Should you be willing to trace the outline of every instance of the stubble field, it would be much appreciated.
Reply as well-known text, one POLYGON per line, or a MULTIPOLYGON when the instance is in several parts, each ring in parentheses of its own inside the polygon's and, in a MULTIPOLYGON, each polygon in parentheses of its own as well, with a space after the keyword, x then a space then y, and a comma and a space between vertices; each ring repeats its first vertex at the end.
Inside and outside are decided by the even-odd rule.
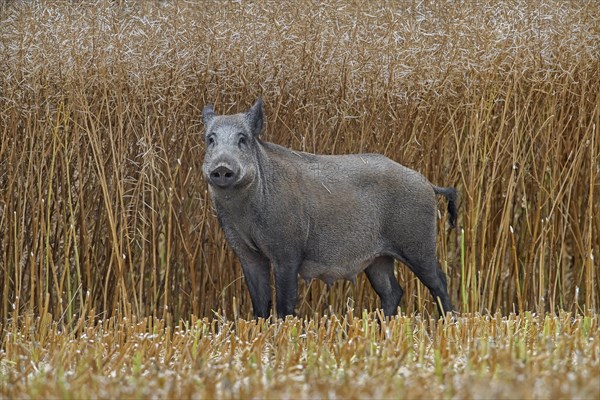
POLYGON ((514 1, 499 2, 267 2, 2 2, 0 10, 0 391, 6 397, 299 397, 598 398, 600 394, 599 336, 600 172, 600 6, 594 1, 514 1), (251 304, 237 260, 227 246, 214 216, 200 170, 204 148, 200 110, 210 101, 220 113, 243 111, 260 95, 265 100, 267 124, 264 139, 300 150, 330 154, 378 152, 419 171, 437 185, 456 186, 461 195, 457 230, 447 230, 445 212, 440 213, 437 256, 448 275, 450 296, 459 313, 456 322, 439 323, 429 293, 405 266, 397 265, 397 276, 405 292, 401 317, 377 324, 378 298, 362 275, 356 284, 337 282, 330 291, 321 282, 301 283, 297 319, 270 323, 251 321, 251 304))

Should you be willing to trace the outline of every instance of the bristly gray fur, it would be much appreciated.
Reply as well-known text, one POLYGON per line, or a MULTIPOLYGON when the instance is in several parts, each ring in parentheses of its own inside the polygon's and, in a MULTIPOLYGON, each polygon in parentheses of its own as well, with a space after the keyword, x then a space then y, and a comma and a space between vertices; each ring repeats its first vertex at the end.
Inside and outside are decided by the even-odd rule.
POLYGON ((298 275, 307 280, 318 278, 330 284, 339 279, 354 280, 357 274, 364 271, 381 300, 385 315, 395 315, 403 292, 394 274, 394 258, 405 263, 429 289, 442 312, 452 311, 452 306, 447 291, 446 276, 441 270, 436 257, 437 193, 447 197, 450 226, 454 226, 456 219, 456 192, 454 188, 434 186, 419 173, 378 154, 342 155, 318 155, 291 150, 275 144, 264 142, 259 137, 264 125, 263 102, 259 99, 246 113, 218 116, 210 104, 203 109, 206 149, 203 170, 219 220, 229 243, 240 259, 256 317, 268 317, 271 307, 270 273, 272 268, 275 275, 277 316, 293 315, 297 299, 298 275))

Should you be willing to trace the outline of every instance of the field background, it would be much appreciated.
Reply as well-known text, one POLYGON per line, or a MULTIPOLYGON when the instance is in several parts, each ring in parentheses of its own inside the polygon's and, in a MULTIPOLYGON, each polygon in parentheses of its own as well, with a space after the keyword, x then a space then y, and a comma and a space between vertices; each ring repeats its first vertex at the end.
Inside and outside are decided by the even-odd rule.
MULTIPOLYGON (((597 336, 597 314, 600 303, 600 158, 600 4, 595 1, 510 1, 332 2, 89 1, 81 3, 40 1, 0 3, 0 332, 4 355, 34 357, 30 344, 74 339, 64 333, 102 335, 104 322, 121 332, 168 329, 199 318, 192 341, 201 339, 213 322, 226 331, 249 332, 226 324, 228 320, 251 317, 251 305, 239 264, 225 242, 210 204, 200 168, 203 156, 201 109, 209 101, 220 114, 244 111, 259 95, 265 100, 267 124, 262 138, 299 150, 331 154, 378 152, 419 171, 437 185, 458 187, 460 194, 458 228, 447 231, 445 208, 440 199, 439 259, 449 278, 450 296, 459 313, 519 319, 528 311, 531 322, 559 333, 576 331, 585 338, 597 336), (579 330, 567 324, 571 314, 579 330)), ((347 314, 377 309, 379 301, 363 275, 355 285, 340 281, 328 292, 323 282, 301 283, 297 314, 317 320, 330 313, 348 320, 340 325, 345 333, 355 322, 347 314)), ((405 294, 400 307, 417 328, 413 315, 436 316, 431 296, 406 267, 399 265, 396 272, 405 294)), ((582 352, 598 365, 598 339, 595 343, 565 348, 566 355, 582 352)), ((527 370, 533 374, 551 367, 549 363, 527 370)), ((547 382, 568 371, 556 367, 547 382)), ((510 351, 506 357, 507 366, 521 353, 510 351)), ((576 372, 575 383, 594 377, 576 372)), ((277 337, 265 326, 255 331, 277 337)), ((414 368, 427 367, 416 355, 414 368)), ((424 349, 436 358, 435 346, 424 349)), ((16 366, 7 361, 0 370, 16 366)), ((460 330, 462 340, 472 337, 460 330)))
MULTIPOLYGON (((439 258, 448 276, 452 301, 461 312, 597 310, 600 303, 598 263, 591 258, 600 254, 599 148, 600 96, 600 7, 593 1, 556 2, 467 2, 454 8, 437 2, 409 3, 271 3, 101 2, 75 6, 63 2, 2 5, 0 100, 0 255, 1 321, 15 313, 49 313, 69 324, 92 311, 95 316, 129 315, 182 318, 212 316, 213 310, 227 316, 250 316, 251 306, 237 259, 227 247, 212 210, 200 170, 203 154, 200 109, 210 101, 220 113, 241 112, 259 96, 265 99, 267 124, 264 139, 300 150, 332 154, 376 151, 421 172, 435 184, 459 187, 461 199, 457 231, 439 234, 439 258)), ((377 297, 363 275, 355 286, 340 281, 328 294, 320 281, 301 287, 299 315, 345 311, 350 297, 355 309, 376 308, 377 297)), ((407 312, 435 310, 429 295, 406 267, 398 267, 398 277, 406 291, 402 305, 407 312)))

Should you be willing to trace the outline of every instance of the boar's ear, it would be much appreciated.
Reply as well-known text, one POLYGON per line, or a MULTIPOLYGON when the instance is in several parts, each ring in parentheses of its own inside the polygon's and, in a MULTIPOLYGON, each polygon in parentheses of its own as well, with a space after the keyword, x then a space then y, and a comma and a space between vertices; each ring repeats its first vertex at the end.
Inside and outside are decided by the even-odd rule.
POLYGON ((203 121, 205 126, 209 124, 210 122, 216 115, 214 111, 213 106, 212 104, 208 104, 203 108, 202 115, 203 121))
POLYGON ((254 104, 246 113, 246 117, 251 129, 254 136, 258 136, 262 131, 264 123, 263 102, 261 98, 258 98, 254 104))

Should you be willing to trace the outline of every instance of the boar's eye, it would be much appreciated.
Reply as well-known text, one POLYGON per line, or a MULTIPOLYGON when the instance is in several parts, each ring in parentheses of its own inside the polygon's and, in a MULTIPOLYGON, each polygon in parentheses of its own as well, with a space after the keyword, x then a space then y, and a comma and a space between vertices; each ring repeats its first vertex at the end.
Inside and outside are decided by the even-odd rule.
POLYGON ((208 137, 207 140, 208 145, 213 145, 215 142, 215 140, 213 136, 212 135, 208 137))
POLYGON ((246 137, 244 136, 240 136, 238 140, 238 144, 239 146, 246 145, 247 141, 246 142, 246 137))

